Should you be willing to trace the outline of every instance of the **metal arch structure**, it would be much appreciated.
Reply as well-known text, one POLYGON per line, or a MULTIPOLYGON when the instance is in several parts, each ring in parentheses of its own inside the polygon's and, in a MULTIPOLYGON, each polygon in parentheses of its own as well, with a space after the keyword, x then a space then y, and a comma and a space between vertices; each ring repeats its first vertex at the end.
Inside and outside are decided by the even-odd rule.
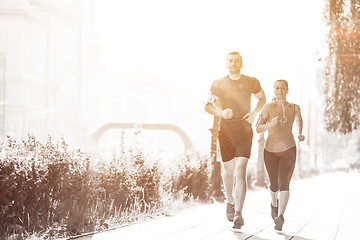
POLYGON ((97 142, 105 131, 112 129, 131 129, 138 125, 141 126, 141 129, 154 130, 166 130, 174 132, 178 135, 180 136, 183 141, 184 145, 184 151, 189 150, 193 150, 193 145, 190 138, 189 137, 184 130, 183 130, 179 127, 173 124, 149 124, 143 123, 145 124, 137 123, 109 123, 102 126, 91 135, 92 139, 97 142))

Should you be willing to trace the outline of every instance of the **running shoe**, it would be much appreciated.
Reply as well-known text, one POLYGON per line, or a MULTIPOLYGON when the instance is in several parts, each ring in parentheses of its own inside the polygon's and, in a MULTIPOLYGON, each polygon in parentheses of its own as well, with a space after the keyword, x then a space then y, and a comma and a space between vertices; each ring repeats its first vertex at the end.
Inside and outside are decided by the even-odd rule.
POLYGON ((227 203, 226 206, 226 216, 229 221, 232 222, 234 221, 234 213, 235 215, 234 202, 233 204, 227 203))
POLYGON ((244 224, 244 220, 243 220, 241 212, 236 212, 235 218, 234 221, 233 229, 241 229, 241 228, 244 224))
POLYGON ((274 229, 280 231, 282 231, 282 228, 284 223, 284 219, 283 215, 279 215, 281 216, 276 217, 274 221, 275 225, 274 229))

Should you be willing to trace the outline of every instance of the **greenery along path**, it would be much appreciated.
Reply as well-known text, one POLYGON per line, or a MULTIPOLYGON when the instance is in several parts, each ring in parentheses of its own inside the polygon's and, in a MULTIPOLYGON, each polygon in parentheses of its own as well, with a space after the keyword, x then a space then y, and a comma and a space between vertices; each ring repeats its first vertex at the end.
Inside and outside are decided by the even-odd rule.
POLYGON ((270 207, 270 198, 268 192, 264 189, 249 191, 245 203, 244 216, 245 224, 240 232, 233 232, 231 223, 226 220, 224 211, 225 207, 224 203, 207 204, 193 209, 186 210, 174 216, 161 218, 89 236, 78 238, 82 240, 113 239, 162 239, 204 239, 208 240, 217 239, 247 239, 268 240, 286 239, 303 240, 356 239, 360 234, 360 223, 358 219, 360 212, 360 173, 344 173, 334 172, 303 180, 299 180, 291 182, 291 196, 285 216, 285 223, 282 232, 276 232, 273 228, 273 223, 269 213, 270 207))

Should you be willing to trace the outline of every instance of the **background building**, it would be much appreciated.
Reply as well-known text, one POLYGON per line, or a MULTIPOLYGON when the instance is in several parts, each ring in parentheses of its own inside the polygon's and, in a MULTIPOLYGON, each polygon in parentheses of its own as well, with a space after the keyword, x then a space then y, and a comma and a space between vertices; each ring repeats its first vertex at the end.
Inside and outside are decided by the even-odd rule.
POLYGON ((82 106, 84 102, 84 82, 96 78, 97 48, 96 36, 91 25, 92 11, 91 1, 31 0, 0 0, 0 120, 1 139, 9 135, 15 138, 24 138, 28 134, 33 134, 39 138, 45 138, 49 135, 56 137, 65 136, 67 140, 75 144, 81 143, 84 129, 81 124, 82 118, 82 106), (84 21, 85 17, 91 20, 84 21))

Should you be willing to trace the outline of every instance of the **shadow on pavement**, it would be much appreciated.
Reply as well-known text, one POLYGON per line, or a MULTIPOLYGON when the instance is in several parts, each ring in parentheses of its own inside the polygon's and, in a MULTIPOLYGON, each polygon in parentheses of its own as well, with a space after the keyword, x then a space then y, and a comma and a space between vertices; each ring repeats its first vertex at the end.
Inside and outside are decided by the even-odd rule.
MULTIPOLYGON (((235 235, 238 240, 247 240, 245 239, 254 240, 271 240, 271 239, 259 237, 258 236, 254 236, 250 234, 245 233, 240 231, 234 231, 236 230, 232 231, 234 235, 235 235)), ((284 240, 289 240, 294 238, 295 236, 297 240, 315 240, 313 239, 306 238, 299 236, 289 235, 289 234, 282 232, 277 232, 277 234, 283 236, 284 238, 284 240)))
POLYGON ((304 238, 300 236, 296 235, 297 236, 287 234, 283 232, 277 232, 277 234, 284 236, 284 239, 291 239, 295 237, 296 237, 296 240, 313 240, 315 239, 304 238))
POLYGON ((235 235, 238 240, 244 240, 248 239, 253 240, 271 240, 269 239, 262 238, 255 236, 239 231, 236 230, 232 230, 233 234, 235 235))

